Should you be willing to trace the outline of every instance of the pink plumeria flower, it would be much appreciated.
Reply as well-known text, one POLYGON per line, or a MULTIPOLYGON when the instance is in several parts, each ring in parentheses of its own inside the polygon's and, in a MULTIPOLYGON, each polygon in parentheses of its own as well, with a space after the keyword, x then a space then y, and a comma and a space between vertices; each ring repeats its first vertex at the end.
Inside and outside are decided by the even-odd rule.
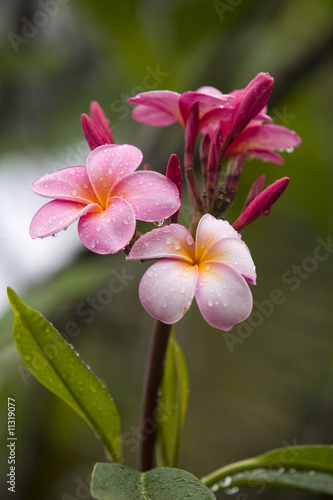
POLYGON ((153 230, 139 238, 132 248, 127 260, 160 259, 145 272, 139 285, 139 294, 142 305, 151 316, 167 324, 172 324, 180 320, 189 308, 194 297, 203 316, 207 323, 216 328, 227 331, 248 317, 252 309, 252 296, 247 282, 255 284, 256 279, 255 268, 250 252, 240 236, 227 221, 217 219, 207 213, 200 220, 197 229, 195 242, 188 230, 182 225, 174 224, 153 230))
POLYGON ((222 116, 226 119, 231 116, 231 110, 228 105, 232 103, 233 96, 223 94, 213 87, 202 87, 194 92, 190 91, 182 94, 172 91, 165 90, 159 91, 149 91, 128 99, 129 102, 138 106, 133 109, 132 115, 134 119, 142 123, 157 126, 167 126, 178 122, 185 128, 193 106, 197 102, 199 106, 199 122, 198 126, 199 130, 212 120, 222 116))
POLYGON ((32 188, 35 193, 54 200, 43 206, 35 215, 30 226, 30 236, 33 238, 50 236, 66 228, 75 221, 79 219, 78 226, 79 237, 87 248, 94 252, 101 254, 115 253, 122 249, 131 241, 136 229, 136 219, 149 222, 160 221, 172 215, 181 206, 178 190, 175 184, 160 173, 149 171, 136 171, 142 160, 142 152, 133 145, 109 145, 97 147, 88 155, 86 168, 82 166, 66 168, 44 176, 33 183, 32 188))
POLYGON ((219 127, 224 141, 220 156, 220 162, 246 152, 246 156, 280 164, 284 163, 282 156, 275 152, 290 152, 301 143, 301 138, 293 131, 279 125, 265 122, 271 122, 272 118, 267 115, 267 104, 273 88, 274 80, 268 73, 260 73, 243 89, 236 90, 230 93, 234 98, 233 104, 234 109, 232 116, 217 120, 211 121, 202 129, 203 134, 208 134, 211 140, 219 127))

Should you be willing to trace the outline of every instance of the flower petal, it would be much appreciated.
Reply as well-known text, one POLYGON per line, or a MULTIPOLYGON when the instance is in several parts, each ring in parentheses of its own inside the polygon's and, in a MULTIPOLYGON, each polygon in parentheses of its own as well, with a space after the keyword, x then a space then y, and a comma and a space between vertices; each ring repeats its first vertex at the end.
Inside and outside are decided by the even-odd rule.
POLYGON ((170 216, 178 210, 180 206, 180 199, 178 190, 175 184, 160 173, 151 171, 139 171, 126 176, 117 183, 112 189, 112 196, 118 196, 124 198, 132 207, 135 213, 137 219, 149 222, 160 221, 170 216))
POLYGON ((97 211, 102 210, 100 206, 96 204, 85 205, 80 203, 76 203, 72 201, 58 200, 53 200, 45 205, 36 213, 31 222, 30 226, 29 233, 32 238, 43 238, 57 233, 66 228, 83 215, 91 211, 97 211))
POLYGON ((269 151, 257 150, 251 150, 246 152, 247 157, 252 158, 257 158, 264 162, 268 162, 275 163, 279 165, 281 165, 284 163, 284 159, 280 154, 269 151))
POLYGON ((157 126, 168 126, 173 124, 178 121, 177 117, 167 111, 150 106, 143 105, 139 105, 133 109, 132 114, 133 118, 138 122, 150 125, 157 126))
POLYGON ((251 292, 244 278, 237 272, 228 265, 220 262, 200 263, 199 270, 198 285, 195 293, 195 297, 200 311, 207 323, 216 328, 227 331, 231 329, 236 324, 246 319, 250 314, 252 309, 253 301, 251 292))
POLYGON ((242 151, 251 150, 278 151, 284 151, 290 148, 294 148, 300 144, 301 139, 295 132, 277 124, 269 124, 250 126, 244 129, 232 143, 227 153, 227 156, 236 154, 242 151))
POLYGON ((142 123, 158 126, 167 126, 179 121, 183 124, 179 108, 179 102, 180 94, 172 91, 150 91, 148 92, 141 93, 134 97, 128 99, 128 102, 139 106, 132 111, 133 118, 142 123))
POLYGON ((106 209, 99 213, 90 213, 80 219, 78 226, 79 237, 88 249, 96 253, 103 254, 109 254, 118 252, 126 246, 130 241, 134 234, 136 226, 135 216, 131 206, 125 200, 115 197, 110 200, 106 209))
POLYGON ((193 238, 188 230, 183 226, 179 224, 172 224, 153 230, 143 235, 136 241, 127 257, 128 260, 138 260, 162 258, 165 257, 179 259, 192 263, 194 256, 194 249, 195 247, 193 238))
POLYGON ((218 261, 227 264, 237 272, 241 274, 249 283, 254 284, 256 283, 256 279, 255 266, 248 248, 244 242, 238 238, 231 237, 227 238, 224 238, 217 241, 207 250, 204 256, 204 261, 210 263, 210 261, 218 261))
POLYGON ((43 176, 34 182, 31 187, 35 193, 48 198, 53 198, 61 200, 70 200, 86 204, 89 203, 98 203, 98 201, 93 190, 88 177, 87 170, 85 167, 69 167, 43 176))
POLYGON ((121 145, 112 144, 112 145, 99 146, 90 153, 87 160, 87 170, 90 181, 98 199, 102 206, 105 207, 110 189, 116 182, 126 175, 135 171, 141 163, 143 156, 141 151, 134 146, 125 144, 121 145))
POLYGON ((192 107, 195 103, 199 103, 199 113, 200 119, 207 113, 212 110, 220 109, 220 110, 234 99, 233 97, 227 94, 223 94, 216 89, 212 87, 202 87, 200 91, 189 91, 184 93, 180 96, 179 103, 179 107, 181 111, 185 123, 192 107))
POLYGON ((167 324, 172 324, 180 320, 189 308, 192 302, 197 283, 198 267, 176 259, 164 259, 155 263, 146 271, 141 280, 139 287, 139 295, 142 305, 151 316, 167 324))
POLYGON ((240 236, 227 221, 217 219, 210 214, 206 214, 200 219, 197 230, 196 239, 196 258, 199 262, 203 257, 204 253, 217 241, 220 239, 229 237, 240 238, 240 236))

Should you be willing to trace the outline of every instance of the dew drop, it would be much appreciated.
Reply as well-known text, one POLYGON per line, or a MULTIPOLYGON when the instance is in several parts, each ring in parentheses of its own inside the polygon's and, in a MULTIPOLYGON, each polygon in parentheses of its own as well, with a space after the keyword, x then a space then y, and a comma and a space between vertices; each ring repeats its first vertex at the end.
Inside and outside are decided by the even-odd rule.
POLYGON ((71 192, 72 197, 73 196, 77 196, 78 193, 77 190, 73 189, 71 192))
POLYGON ((188 245, 192 245, 193 243, 193 237, 191 235, 187 235, 185 239, 185 240, 188 245))
POLYGON ((263 211, 263 215, 269 215, 270 211, 270 209, 266 209, 268 210, 263 211))
POLYGON ((165 220, 160 220, 162 221, 156 221, 154 222, 155 226, 160 227, 163 225, 164 221, 165 220))
POLYGON ((219 483, 220 487, 225 488, 229 486, 232 482, 232 478, 229 476, 226 477, 219 483))
POLYGON ((223 301, 223 306, 226 307, 228 306, 228 302, 227 301, 223 301))
POLYGON ((239 488, 237 487, 232 487, 234 488, 226 489, 224 492, 228 495, 233 495, 239 492, 239 488))
POLYGON ((211 307, 213 307, 214 303, 211 298, 210 300, 209 298, 208 302, 208 306, 211 307))
POLYGON ((101 226, 97 226, 96 229, 97 232, 100 232, 101 230, 101 226))
POLYGON ((95 248, 96 246, 96 241, 94 238, 90 243, 91 248, 95 248))
POLYGON ((212 493, 213 492, 217 492, 219 489, 219 485, 217 484, 215 484, 211 486, 212 493))
POLYGON ((54 233, 53 235, 52 233, 52 237, 57 237, 58 235, 58 233, 54 233))
POLYGON ((292 147, 288 147, 288 149, 287 147, 285 151, 288 153, 292 153, 294 150, 294 148, 292 147))
POLYGON ((181 248, 181 244, 178 242, 176 242, 174 246, 175 250, 179 250, 181 248))
POLYGON ((148 276, 151 277, 152 277, 154 273, 153 272, 152 270, 148 270, 147 273, 148 276))

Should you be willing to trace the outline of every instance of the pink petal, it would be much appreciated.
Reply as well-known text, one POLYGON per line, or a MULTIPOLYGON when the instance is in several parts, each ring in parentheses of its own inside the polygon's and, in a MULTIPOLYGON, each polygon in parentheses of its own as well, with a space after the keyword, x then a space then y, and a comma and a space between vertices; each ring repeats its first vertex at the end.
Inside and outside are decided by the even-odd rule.
POLYGON ((139 287, 139 295, 142 305, 151 316, 167 324, 172 324, 180 320, 189 308, 192 302, 197 283, 198 268, 186 262, 174 259, 164 259, 155 263, 146 271, 141 280, 139 287))
POLYGON ((118 145, 113 144, 98 147, 89 154, 87 161, 87 170, 90 181, 101 205, 105 208, 110 188, 119 180, 126 175, 135 171, 141 163, 143 156, 141 151, 134 146, 125 144, 123 145, 118 145))
POLYGON ((183 260, 192 263, 194 256, 194 249, 195 247, 193 238, 188 230, 183 226, 179 224, 172 224, 153 230, 141 236, 134 244, 127 258, 130 260, 138 260, 162 258, 165 257, 183 260))
POLYGON ((279 125, 273 124, 264 124, 260 125, 250 126, 244 129, 233 142, 228 150, 227 155, 233 155, 242 151, 253 150, 276 151, 284 151, 299 145, 301 141, 300 137, 293 131, 279 125))
POLYGON ((241 274, 249 283, 254 284, 256 283, 256 279, 255 266, 248 248, 244 242, 238 238, 231 237, 227 238, 223 238, 215 242, 206 252, 204 258, 206 263, 210 264, 210 261, 218 261, 227 264, 237 272, 241 274))
POLYGON ((82 216, 91 211, 97 211, 102 210, 100 206, 96 204, 85 205, 80 203, 76 203, 71 201, 57 200, 53 200, 45 205, 36 213, 31 222, 30 226, 29 233, 32 238, 43 238, 59 232, 67 227, 82 216))
POLYGON ((141 93, 134 97, 128 99, 128 102, 139 106, 133 110, 133 117, 138 121, 148 124, 158 126, 165 126, 180 121, 183 125, 181 115, 179 109, 179 102, 180 94, 172 91, 151 91, 149 92, 141 93))
POLYGON ((61 200, 70 200, 86 204, 89 203, 98 203, 98 201, 93 190, 88 177, 87 170, 85 167, 70 167, 48 174, 47 174, 34 182, 31 187, 35 193, 48 198, 53 198, 61 200))
POLYGON ((196 92, 189 91, 182 94, 179 100, 179 107, 181 111, 184 121, 186 122, 191 109, 194 104, 198 102, 199 106, 200 118, 208 112, 217 109, 221 110, 224 106, 232 101, 233 97, 229 95, 225 95, 221 93, 218 95, 212 92, 211 94, 196 91, 196 92))
POLYGON ((102 136, 95 123, 87 114, 81 114, 81 124, 84 135, 86 139, 91 150, 93 150, 97 147, 105 144, 106 142, 102 136))
POLYGON ((120 198, 112 198, 109 202, 106 210, 99 213, 90 213, 85 216, 80 218, 78 226, 79 237, 88 249, 96 253, 103 254, 109 254, 118 252, 126 246, 130 241, 134 234, 136 226, 135 215, 130 205, 124 200, 120 198))
POLYGON ((150 125, 157 126, 168 126, 173 124, 177 122, 178 118, 172 114, 167 111, 163 110, 150 106, 143 105, 139 105, 133 109, 132 114, 133 118, 138 122, 150 125))
POLYGON ((132 207, 135 213, 136 219, 151 222, 163 220, 177 211, 180 206, 180 199, 177 187, 173 182, 161 174, 153 171, 139 171, 126 176, 122 179, 112 188, 111 192, 112 196, 118 196, 124 198, 132 207))
POLYGON ((200 311, 207 323, 216 328, 227 331, 231 329, 236 324, 246 319, 251 313, 253 302, 251 292, 244 278, 237 272, 226 264, 219 262, 200 263, 199 270, 198 285, 195 293, 195 297, 200 311))
POLYGON ((281 166, 284 162, 284 158, 279 154, 269 151, 255 150, 251 150, 246 152, 246 155, 250 158, 257 158, 264 162, 268 162, 275 163, 281 166))
POLYGON ((262 215, 268 215, 272 206, 279 198, 285 190, 289 182, 288 176, 283 178, 279 179, 269 186, 255 197, 249 204, 242 213, 238 219, 234 222, 233 227, 238 231, 242 230, 242 229, 262 215))
POLYGON ((201 259, 206 251, 217 241, 223 238, 233 237, 234 238, 240 238, 240 236, 230 224, 226 221, 219 219, 217 219, 210 214, 206 214, 200 219, 197 230, 196 239, 196 258, 198 262, 201 259))
POLYGON ((97 127, 99 132, 103 139, 105 144, 114 144, 114 142, 110 128, 109 123, 105 115, 103 110, 97 101, 92 101, 90 106, 90 110, 91 116, 97 127))

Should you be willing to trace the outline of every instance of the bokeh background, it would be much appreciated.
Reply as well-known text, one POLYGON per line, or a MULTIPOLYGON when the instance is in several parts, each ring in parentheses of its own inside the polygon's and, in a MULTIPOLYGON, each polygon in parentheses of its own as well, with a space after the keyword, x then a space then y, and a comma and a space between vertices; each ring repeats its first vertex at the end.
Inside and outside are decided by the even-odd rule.
MULTIPOLYGON (((18 356, 12 338, 13 315, 8 306, 5 286, 11 286, 30 306, 42 312, 63 333, 70 333, 70 342, 108 387, 121 413, 126 464, 136 468, 141 389, 153 321, 141 307, 136 291, 145 265, 125 262, 122 255, 102 256, 85 251, 73 226, 53 239, 29 240, 28 227, 33 214, 45 202, 30 191, 30 183, 42 174, 72 165, 84 164, 89 151, 80 128, 80 113, 89 111, 89 102, 98 99, 111 123, 116 142, 134 144, 143 150, 145 161, 163 173, 171 152, 182 157, 183 137, 180 125, 159 129, 134 123, 126 99, 143 90, 166 89, 182 92, 210 84, 225 92, 244 87, 259 71, 269 72, 276 81, 268 109, 275 122, 297 131, 304 141, 291 155, 286 153, 284 166, 252 161, 245 167, 236 203, 228 215, 231 222, 238 216, 251 183, 264 172, 267 184, 282 176, 290 176, 290 186, 272 212, 244 230, 243 237, 250 249, 257 267, 258 285, 252 288, 255 301, 254 312, 241 331, 237 326, 231 331, 232 339, 206 325, 195 305, 177 326, 177 337, 187 359, 191 388, 180 466, 199 477, 227 463, 291 444, 333 443, 333 333, 332 329, 333 229, 333 5, 331 0, 169 0, 124 0, 120 2, 101 0, 14 0, 0 2, 0 253, 1 288, 0 292, 1 498, 9 498, 4 476, 7 472, 6 425, 7 396, 17 400, 17 500, 90 499, 88 484, 93 463, 105 460, 102 445, 80 418, 33 379, 18 356), (98 298, 115 272, 123 276, 119 292, 104 306, 98 298), (272 306, 271 293, 280 289, 281 303, 272 306), (319 244, 324 261, 314 258, 319 244), (98 311, 92 309, 89 298, 97 301, 98 311)), ((234 494, 234 499, 307 499, 315 496, 302 492, 259 488, 234 494)), ((182 221, 189 220, 185 194, 182 221)))

